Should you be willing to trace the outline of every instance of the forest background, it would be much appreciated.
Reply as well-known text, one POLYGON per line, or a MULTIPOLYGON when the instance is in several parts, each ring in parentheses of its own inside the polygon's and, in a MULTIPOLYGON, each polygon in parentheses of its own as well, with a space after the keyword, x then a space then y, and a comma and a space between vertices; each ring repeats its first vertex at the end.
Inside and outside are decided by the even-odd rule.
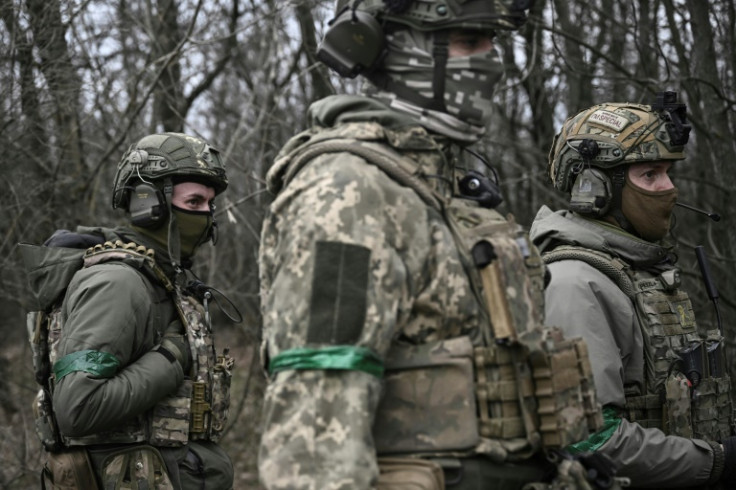
MULTIPOLYGON (((123 223, 125 217, 111 209, 111 185, 118 161, 128 145, 148 132, 182 131, 202 136, 220 149, 228 165, 230 188, 218 201, 219 242, 216 248, 207 247, 197 267, 203 280, 224 292, 241 310, 245 320, 236 325, 224 321, 217 333, 219 345, 229 344, 237 358, 230 425, 222 442, 237 465, 236 488, 257 488, 256 458, 260 402, 264 381, 257 354, 260 337, 257 262, 260 223, 271 197, 264 188, 264 176, 285 139, 305 127, 305 112, 310 102, 333 93, 358 91, 358 82, 338 79, 314 59, 315 49, 332 15, 332 2, 321 0, 113 0, 0 0, 0 333, 0 489, 34 488, 43 456, 34 432, 30 407, 35 391, 24 316, 31 299, 17 246, 19 242, 40 243, 57 228, 123 223)), ((686 104, 693 129, 686 162, 677 164, 672 174, 683 202, 722 214, 720 223, 679 207, 672 238, 677 242, 684 279, 701 324, 715 325, 717 316, 703 284, 693 250, 703 244, 717 288, 733 378, 736 373, 736 266, 734 212, 736 145, 736 7, 733 0, 536 0, 525 28, 497 40, 506 65, 506 80, 496 93, 497 109, 489 132, 475 150, 487 155, 501 176, 505 212, 513 212, 520 224, 529 225, 541 204, 562 208, 566 201, 549 187, 546 166, 550 142, 566 116, 601 101, 652 102, 657 91, 674 90, 686 104)))

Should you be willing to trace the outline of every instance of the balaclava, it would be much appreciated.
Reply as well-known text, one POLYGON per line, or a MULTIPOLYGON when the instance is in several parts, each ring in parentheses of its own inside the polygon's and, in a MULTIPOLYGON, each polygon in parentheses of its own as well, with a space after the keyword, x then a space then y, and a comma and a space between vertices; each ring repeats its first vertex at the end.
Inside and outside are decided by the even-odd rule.
MULTIPOLYGON (((460 142, 469 144, 477 142, 485 132, 485 127, 492 112, 492 98, 495 86, 503 76, 503 65, 496 49, 487 53, 450 58, 446 62, 444 85, 444 107, 425 108, 428 104, 419 104, 388 89, 380 89, 371 84, 366 84, 364 88, 366 94, 383 101, 395 109, 415 117, 426 128, 460 142)), ((433 86, 435 74, 433 52, 435 40, 438 34, 446 36, 446 31, 427 32, 406 28, 387 34, 387 54, 380 69, 389 80, 409 92, 417 93, 429 102, 433 99, 434 90, 433 86)))

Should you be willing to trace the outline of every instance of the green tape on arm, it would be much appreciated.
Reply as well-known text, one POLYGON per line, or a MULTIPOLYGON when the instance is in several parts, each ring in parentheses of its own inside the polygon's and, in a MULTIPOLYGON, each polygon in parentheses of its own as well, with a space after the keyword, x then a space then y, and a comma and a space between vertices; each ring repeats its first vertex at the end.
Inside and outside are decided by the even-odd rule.
POLYGON ((382 362, 376 354, 368 348, 351 346, 332 346, 313 349, 307 348, 293 349, 282 352, 270 361, 268 371, 272 374, 286 370, 345 370, 362 371, 379 378, 383 376, 384 367, 382 362))
POLYGON ((618 428, 622 420, 617 410, 611 407, 603 407, 603 419, 604 421, 603 428, 591 435, 585 440, 567 446, 566 450, 572 454, 576 454, 594 451, 600 448, 606 442, 610 439, 613 434, 618 428))
POLYGON ((83 371, 104 378, 110 378, 116 373, 120 365, 120 363, 114 355, 108 353, 91 350, 84 350, 69 354, 58 360, 53 367, 57 382, 70 373, 77 371, 83 371))

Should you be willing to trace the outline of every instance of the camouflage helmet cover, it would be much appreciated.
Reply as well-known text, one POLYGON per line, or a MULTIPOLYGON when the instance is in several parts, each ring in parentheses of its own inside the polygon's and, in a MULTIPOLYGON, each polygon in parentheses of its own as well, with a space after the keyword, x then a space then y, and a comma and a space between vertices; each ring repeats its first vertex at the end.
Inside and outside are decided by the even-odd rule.
MULTIPOLYGON (((363 0, 356 8, 376 15, 379 19, 404 25, 418 30, 429 31, 454 28, 481 29, 479 30, 496 29, 514 30, 522 26, 526 21, 526 11, 533 5, 533 0, 363 0)), ((339 0, 337 4, 338 13, 347 4, 348 0, 339 0)))
POLYGON ((585 160, 581 145, 585 139, 596 142, 598 153, 586 161, 590 166, 606 170, 622 165, 647 161, 678 160, 685 159, 684 146, 688 140, 689 125, 684 124, 684 134, 678 133, 673 128, 673 118, 684 122, 684 104, 674 104, 682 113, 673 113, 672 106, 659 108, 648 105, 629 103, 604 103, 584 110, 566 120, 561 130, 555 137, 549 154, 548 165, 549 176, 555 188, 563 192, 569 192, 585 160))
POLYGON ((119 163, 114 183, 112 203, 113 208, 125 207, 127 203, 128 190, 134 181, 157 181, 169 177, 176 181, 192 181, 199 182, 212 187, 218 195, 228 187, 228 181, 224 164, 218 151, 202 139, 180 133, 167 132, 145 136, 136 143, 130 146, 119 163))

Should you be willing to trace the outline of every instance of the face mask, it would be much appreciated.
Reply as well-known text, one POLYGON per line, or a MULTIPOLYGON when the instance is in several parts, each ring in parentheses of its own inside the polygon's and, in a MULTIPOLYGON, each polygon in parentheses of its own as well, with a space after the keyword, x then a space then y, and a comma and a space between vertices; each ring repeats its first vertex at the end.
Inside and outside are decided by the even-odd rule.
MULTIPOLYGON (((493 49, 491 52, 461 57, 448 58, 445 68, 445 86, 444 97, 446 112, 434 114, 430 128, 453 138, 459 126, 467 126, 466 132, 471 132, 476 140, 482 135, 492 111, 491 99, 496 85, 503 75, 503 65, 497 52, 493 49)), ((434 61, 432 55, 434 33, 409 29, 397 31, 387 35, 387 54, 381 68, 395 82, 427 99, 427 107, 433 97, 434 61)), ((435 112, 424 107, 418 110, 425 115, 435 112)), ((387 97, 393 102, 395 95, 387 97)))
POLYGON ((211 211, 191 211, 172 206, 172 211, 175 216, 177 226, 179 230, 181 253, 183 257, 191 257, 199 246, 207 242, 211 237, 211 233, 213 225, 213 217, 211 211))
POLYGON ((503 76, 503 64, 497 51, 493 50, 489 52, 461 57, 448 58, 446 69, 445 103, 449 113, 468 123, 479 126, 485 126, 489 121, 493 111, 492 99, 495 87, 503 76))
POLYGON ((655 242, 665 237, 669 231, 671 215, 677 199, 678 192, 676 188, 663 191, 648 191, 633 184, 626 178, 622 193, 622 211, 624 216, 644 240, 655 242))

